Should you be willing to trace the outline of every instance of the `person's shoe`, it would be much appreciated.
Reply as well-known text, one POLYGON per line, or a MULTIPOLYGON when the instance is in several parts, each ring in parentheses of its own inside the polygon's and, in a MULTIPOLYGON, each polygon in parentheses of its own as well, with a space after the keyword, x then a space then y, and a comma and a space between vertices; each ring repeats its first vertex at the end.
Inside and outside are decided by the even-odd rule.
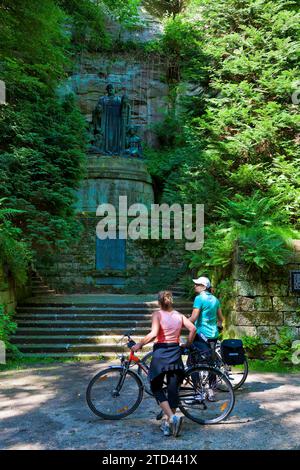
POLYGON ((164 436, 170 436, 172 434, 169 423, 168 423, 165 421, 163 421, 163 422, 160 427, 160 428, 163 432, 164 436))
POLYGON ((174 437, 177 437, 180 433, 182 426, 183 422, 183 418, 175 415, 173 415, 173 416, 170 420, 170 428, 174 437))
POLYGON ((207 394, 207 400, 213 402, 217 401, 216 400, 215 394, 213 389, 209 388, 207 394))
POLYGON ((161 410, 156 416, 156 420, 161 420, 162 419, 164 414, 163 410, 161 410))

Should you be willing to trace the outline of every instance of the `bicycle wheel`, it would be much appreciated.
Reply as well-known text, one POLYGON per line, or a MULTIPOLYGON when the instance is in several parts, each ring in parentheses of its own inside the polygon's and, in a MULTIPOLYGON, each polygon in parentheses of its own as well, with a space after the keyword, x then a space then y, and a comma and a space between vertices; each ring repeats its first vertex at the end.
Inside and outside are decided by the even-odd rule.
POLYGON ((93 413, 105 419, 116 420, 121 419, 129 415, 135 411, 141 402, 143 395, 143 385, 141 380, 136 373, 119 366, 106 369, 100 372, 94 376, 87 387, 86 396, 87 404, 93 413))
POLYGON ((179 407, 183 414, 192 420, 200 424, 215 424, 226 419, 234 407, 235 399, 232 385, 226 376, 218 369, 207 366, 195 366, 186 371, 184 380, 180 388, 179 395, 180 400, 179 407), (222 391, 219 389, 221 383, 222 391), (226 390, 228 393, 222 393, 226 390))
POLYGON ((233 366, 229 366, 225 364, 224 365, 224 372, 227 376, 231 383, 234 390, 236 390, 242 386, 246 380, 248 375, 248 362, 246 358, 243 364, 241 365, 233 366))
POLYGON ((248 375, 248 362, 246 356, 243 365, 230 366, 224 363, 222 358, 220 346, 216 348, 216 367, 218 368, 227 376, 231 383, 234 390, 236 390, 242 386, 246 380, 248 375))

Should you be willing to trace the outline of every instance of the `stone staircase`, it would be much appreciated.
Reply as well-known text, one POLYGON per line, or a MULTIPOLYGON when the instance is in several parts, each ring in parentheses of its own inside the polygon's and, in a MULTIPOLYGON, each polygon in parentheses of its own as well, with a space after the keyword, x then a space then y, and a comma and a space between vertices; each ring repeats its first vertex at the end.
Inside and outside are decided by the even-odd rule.
POLYGON ((187 294, 186 290, 183 284, 179 281, 170 286, 168 289, 171 291, 172 291, 173 297, 184 298, 187 294))
MULTIPOLYGON (((12 339, 12 343, 16 345, 24 357, 63 357, 70 358, 74 357, 89 358, 108 358, 115 357, 117 352, 128 351, 125 347, 118 343, 126 331, 134 329, 132 336, 137 341, 148 332, 151 325, 151 313, 159 307, 156 301, 146 302, 148 301, 128 302, 101 302, 83 303, 84 295, 82 295, 79 303, 61 302, 56 300, 61 296, 55 296, 55 302, 51 302, 51 297, 33 301, 29 301, 17 307, 17 314, 16 319, 18 326, 17 332, 12 339)), ((180 300, 175 303, 176 309, 185 314, 191 314, 191 302, 180 300)), ((152 348, 151 344, 144 347, 143 352, 152 348)))
POLYGON ((55 293, 55 290, 51 289, 46 283, 42 277, 41 277, 37 271, 32 270, 31 273, 31 280, 32 294, 33 296, 37 296, 53 294, 55 293))

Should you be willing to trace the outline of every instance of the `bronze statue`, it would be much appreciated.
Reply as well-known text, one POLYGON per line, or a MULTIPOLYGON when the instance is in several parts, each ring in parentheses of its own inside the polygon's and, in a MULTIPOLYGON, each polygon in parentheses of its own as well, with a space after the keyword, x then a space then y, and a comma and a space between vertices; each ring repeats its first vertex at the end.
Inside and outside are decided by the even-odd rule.
POLYGON ((108 155, 120 155, 141 156, 141 140, 136 134, 135 130, 130 126, 131 116, 131 109, 128 98, 125 94, 121 97, 115 95, 113 84, 108 84, 106 88, 107 95, 100 98, 92 114, 92 124, 91 151, 96 151, 108 155))
POLYGON ((136 128, 133 126, 128 126, 126 142, 125 155, 127 155, 138 158, 143 156, 142 155, 142 151, 141 138, 137 135, 136 128))
POLYGON ((100 97, 92 116, 93 136, 94 134, 93 145, 102 153, 110 155, 116 155, 120 154, 121 148, 121 126, 122 122, 121 117, 121 106, 122 102, 121 97, 115 95, 113 84, 108 84, 106 88, 107 94, 108 95, 100 97))

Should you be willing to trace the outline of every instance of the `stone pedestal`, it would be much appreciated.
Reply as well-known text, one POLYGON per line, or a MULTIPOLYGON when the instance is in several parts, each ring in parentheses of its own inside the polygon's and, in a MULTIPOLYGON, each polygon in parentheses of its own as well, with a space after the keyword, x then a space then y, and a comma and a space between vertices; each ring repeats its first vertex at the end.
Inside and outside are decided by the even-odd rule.
POLYGON ((109 203, 113 205, 117 208, 119 203, 119 196, 127 196, 128 206, 135 203, 142 203, 149 207, 154 201, 154 197, 151 177, 147 171, 145 163, 142 159, 136 159, 132 157, 106 156, 95 154, 91 154, 88 158, 88 175, 82 184, 78 194, 77 210, 96 213, 98 205, 104 203, 109 203))

